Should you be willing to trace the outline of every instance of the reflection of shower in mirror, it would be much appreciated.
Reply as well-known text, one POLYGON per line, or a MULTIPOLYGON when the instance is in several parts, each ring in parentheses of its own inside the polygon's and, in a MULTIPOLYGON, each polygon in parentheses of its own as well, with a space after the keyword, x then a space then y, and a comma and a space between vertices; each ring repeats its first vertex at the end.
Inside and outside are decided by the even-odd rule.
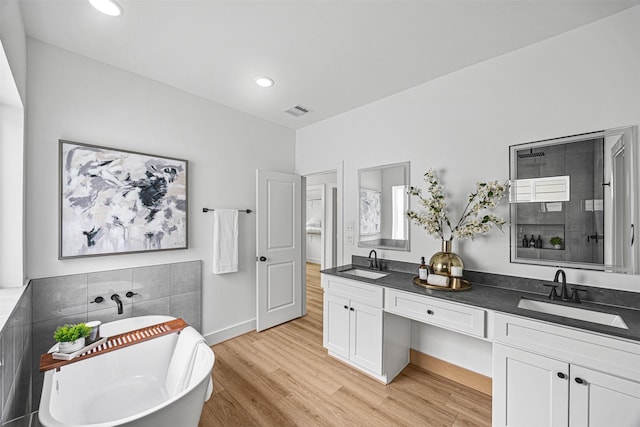
POLYGON ((637 126, 607 130, 510 146, 511 194, 511 262, 546 265, 635 274, 640 273, 640 252, 634 243, 635 225, 638 221, 638 166, 640 159, 637 137, 637 126), (523 236, 541 236, 542 246, 523 245, 523 236), (560 251, 547 242, 553 236, 561 237, 564 243, 560 251))
POLYGON ((545 155, 544 152, 540 151, 534 152, 531 148, 528 153, 526 151, 522 150, 518 152, 518 158, 527 158, 540 157, 545 155))

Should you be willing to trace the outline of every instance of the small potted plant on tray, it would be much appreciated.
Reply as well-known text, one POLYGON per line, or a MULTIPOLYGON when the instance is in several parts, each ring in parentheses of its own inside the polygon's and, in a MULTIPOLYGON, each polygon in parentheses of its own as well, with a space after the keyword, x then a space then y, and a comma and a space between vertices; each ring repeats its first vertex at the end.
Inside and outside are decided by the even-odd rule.
POLYGON ((85 338, 91 333, 91 328, 84 323, 80 323, 75 325, 64 325, 57 328, 53 336, 55 340, 59 343, 59 352, 64 353, 72 353, 79 350, 85 346, 85 338))
POLYGON ((549 241, 554 248, 556 249, 560 249, 562 248, 563 240, 562 238, 558 236, 553 236, 555 237, 551 237, 549 241))

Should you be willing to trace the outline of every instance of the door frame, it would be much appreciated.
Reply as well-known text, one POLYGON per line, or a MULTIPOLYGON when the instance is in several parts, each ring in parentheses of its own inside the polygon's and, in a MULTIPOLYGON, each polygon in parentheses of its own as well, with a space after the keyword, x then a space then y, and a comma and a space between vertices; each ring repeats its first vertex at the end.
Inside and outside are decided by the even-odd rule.
MULTIPOLYGON (((336 231, 334 237, 336 241, 336 266, 345 264, 343 257, 345 252, 343 233, 344 213, 344 193, 343 189, 344 175, 344 162, 340 161, 334 168, 317 171, 298 172, 304 178, 303 186, 305 190, 304 199, 306 201, 306 178, 313 175, 320 175, 334 173, 336 174, 336 188, 337 194, 335 210, 336 210, 336 215, 334 227, 336 231)), ((306 260, 306 248, 303 248, 303 259, 306 260)), ((303 229, 303 233, 306 243, 306 229, 303 229)), ((303 218, 303 226, 306 225, 306 218, 303 218)), ((306 210, 303 208, 303 216, 306 216, 306 210)), ((306 281, 305 283, 305 291, 306 289, 306 281)), ((323 226, 326 221, 323 221, 323 226)), ((330 232, 333 230, 326 230, 330 232)), ((322 256, 324 257, 324 252, 322 256)))

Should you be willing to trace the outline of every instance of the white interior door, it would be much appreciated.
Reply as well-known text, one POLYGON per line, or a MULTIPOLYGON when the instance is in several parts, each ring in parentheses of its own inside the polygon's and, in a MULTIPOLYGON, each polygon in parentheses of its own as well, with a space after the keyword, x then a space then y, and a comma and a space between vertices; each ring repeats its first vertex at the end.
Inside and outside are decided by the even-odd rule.
POLYGON ((303 294, 304 290, 302 256, 302 207, 303 195, 302 180, 300 176, 277 172, 257 170, 257 211, 256 215, 257 227, 256 261, 257 265, 257 330, 261 331, 299 317, 303 315, 303 294))

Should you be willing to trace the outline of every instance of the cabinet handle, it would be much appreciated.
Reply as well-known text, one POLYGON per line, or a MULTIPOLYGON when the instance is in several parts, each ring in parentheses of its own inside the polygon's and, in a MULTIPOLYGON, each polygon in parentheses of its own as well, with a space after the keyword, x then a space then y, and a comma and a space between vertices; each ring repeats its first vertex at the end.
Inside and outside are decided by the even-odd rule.
POLYGON ((348 309, 349 308, 346 304, 344 307, 344 309, 348 309))
POLYGON ((564 373, 560 372, 558 372, 557 375, 559 378, 564 379, 566 378, 566 375, 564 373))
POLYGON ((576 377, 575 380, 576 383, 581 384, 585 384, 586 382, 586 381, 579 377, 576 377))
POLYGON ((350 311, 354 311, 356 310, 352 307, 351 306, 350 311))
POLYGON ((434 313, 434 311, 433 311, 429 309, 428 311, 427 309, 427 314, 429 315, 433 315, 434 313))

